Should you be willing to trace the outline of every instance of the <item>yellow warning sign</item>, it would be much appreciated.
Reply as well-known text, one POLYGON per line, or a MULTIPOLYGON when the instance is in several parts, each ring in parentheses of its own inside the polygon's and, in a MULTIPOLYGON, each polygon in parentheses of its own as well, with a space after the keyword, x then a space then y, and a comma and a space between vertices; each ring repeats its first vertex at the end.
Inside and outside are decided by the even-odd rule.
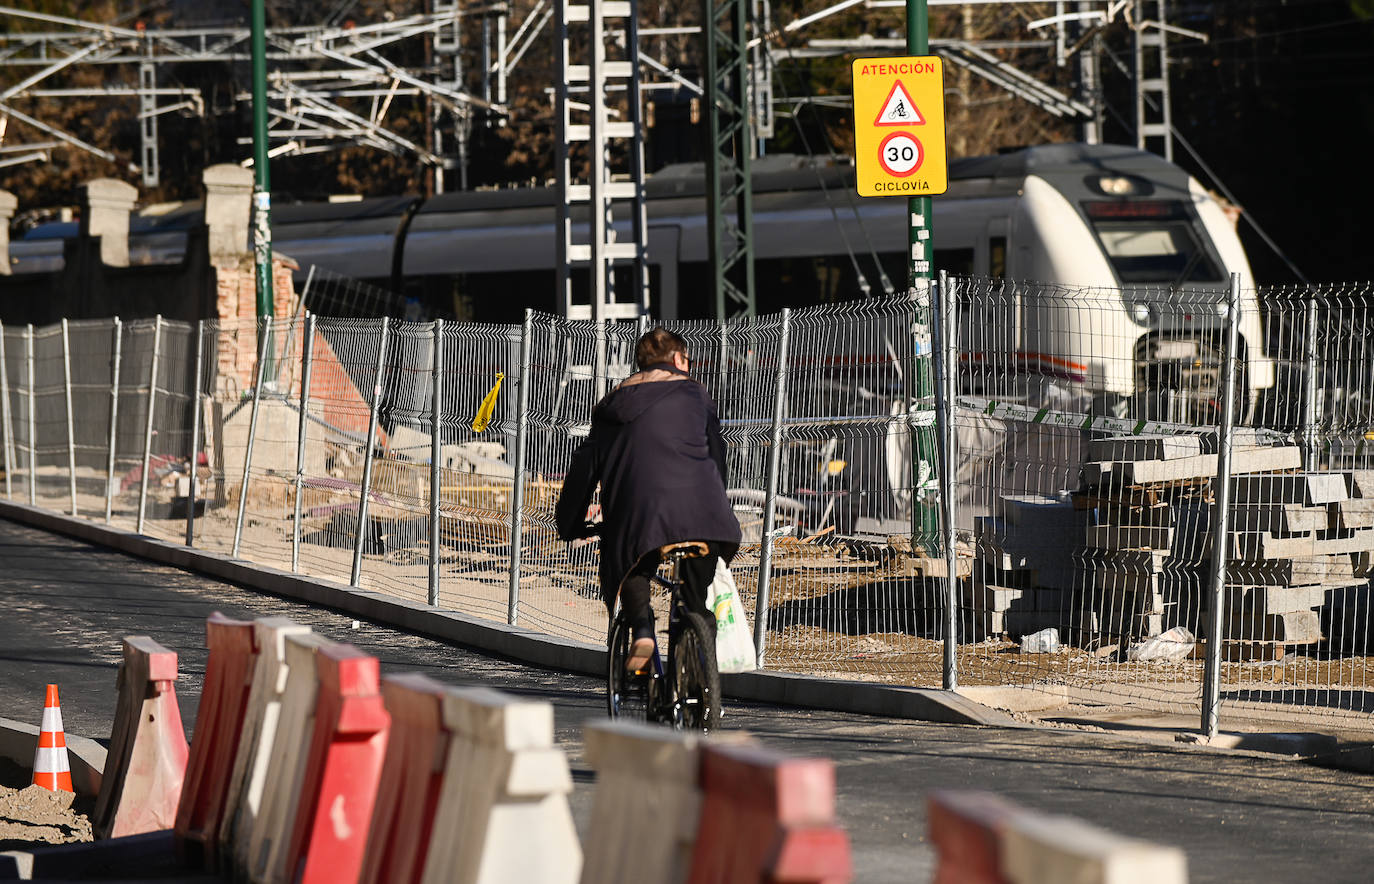
POLYGON ((852 63, 857 192, 861 196, 929 196, 944 193, 948 187, 945 139, 942 62, 938 56, 859 58, 852 63))

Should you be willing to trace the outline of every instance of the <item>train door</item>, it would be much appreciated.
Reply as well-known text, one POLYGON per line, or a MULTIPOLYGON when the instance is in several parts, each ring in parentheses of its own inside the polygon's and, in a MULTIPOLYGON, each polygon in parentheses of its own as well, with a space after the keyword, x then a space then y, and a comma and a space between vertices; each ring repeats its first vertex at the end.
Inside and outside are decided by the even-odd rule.
POLYGON ((1020 323, 1019 300, 1011 288, 1000 284, 1000 280, 1007 278, 1010 243, 1008 218, 999 216, 989 219, 977 238, 974 253, 974 274, 977 280, 960 292, 959 326, 961 377, 961 388, 974 392, 990 392, 1000 388, 1013 371, 1020 323))

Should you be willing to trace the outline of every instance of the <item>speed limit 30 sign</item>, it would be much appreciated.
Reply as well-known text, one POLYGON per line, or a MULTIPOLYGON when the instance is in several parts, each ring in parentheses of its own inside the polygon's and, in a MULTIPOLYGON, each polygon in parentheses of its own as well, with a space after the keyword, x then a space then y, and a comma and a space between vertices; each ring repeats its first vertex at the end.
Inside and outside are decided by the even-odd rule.
POLYGON ((944 193, 948 187, 944 121, 942 61, 934 56, 856 59, 852 64, 857 193, 862 196, 926 196, 944 193))

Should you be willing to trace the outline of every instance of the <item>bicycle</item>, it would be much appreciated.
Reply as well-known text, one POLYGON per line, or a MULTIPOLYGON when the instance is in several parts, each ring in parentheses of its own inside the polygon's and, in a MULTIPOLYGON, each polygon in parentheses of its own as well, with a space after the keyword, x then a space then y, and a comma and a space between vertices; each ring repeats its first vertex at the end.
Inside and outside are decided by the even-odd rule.
POLYGON ((703 542, 684 542, 663 546, 659 552, 668 568, 668 578, 655 574, 651 580, 670 594, 668 651, 666 668, 659 652, 657 634, 653 652, 646 667, 634 672, 628 671, 626 665, 634 639, 630 621, 622 607, 610 625, 608 648, 607 700, 610 717, 665 723, 678 729, 708 732, 719 725, 721 714, 721 692, 713 632, 704 616, 687 608, 681 597, 679 567, 683 560, 708 555, 709 549, 703 542))

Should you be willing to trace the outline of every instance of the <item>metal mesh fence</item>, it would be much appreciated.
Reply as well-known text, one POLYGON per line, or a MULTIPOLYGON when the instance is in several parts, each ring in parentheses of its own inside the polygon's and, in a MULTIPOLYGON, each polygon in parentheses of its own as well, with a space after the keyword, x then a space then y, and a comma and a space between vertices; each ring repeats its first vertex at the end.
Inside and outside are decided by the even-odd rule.
MULTIPOLYGON (((1066 688, 1077 700, 1198 712, 1215 682, 1225 716, 1323 717, 1368 724, 1370 589, 1374 549, 1374 322, 1361 287, 1241 292, 1231 325, 1226 290, 1106 290, 967 279, 951 281, 955 373, 947 433, 953 444, 956 666, 959 684, 1066 688), (1217 478, 1223 459, 1230 466, 1224 522, 1217 478)), ((301 315, 265 328, 250 322, 85 321, 38 329, 4 328, 0 398, 7 497, 63 511, 180 541, 193 517, 195 546, 559 636, 601 642, 607 618, 597 590, 597 544, 558 541, 552 511, 573 450, 587 434, 593 405, 630 372, 641 323, 592 324, 532 313, 523 327, 301 315)), ((918 302, 892 297, 735 321, 673 324, 687 341, 694 374, 715 398, 727 447, 727 489, 744 533, 733 571, 771 668, 937 686, 950 675, 945 647, 950 581, 934 521, 933 395, 918 302)))

